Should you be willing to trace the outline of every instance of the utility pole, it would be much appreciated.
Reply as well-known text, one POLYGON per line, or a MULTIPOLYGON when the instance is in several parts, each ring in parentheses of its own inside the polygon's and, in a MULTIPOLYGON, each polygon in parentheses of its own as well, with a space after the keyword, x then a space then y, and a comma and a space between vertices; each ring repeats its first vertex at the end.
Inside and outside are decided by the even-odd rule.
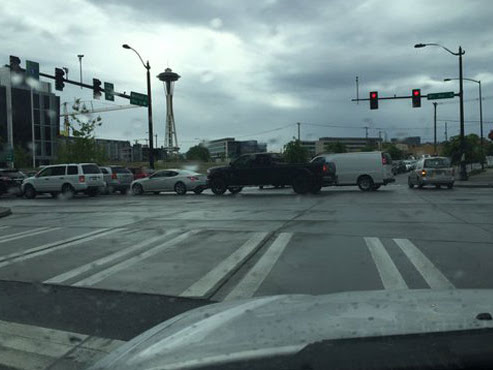
MULTIPOLYGON (((479 87, 479 97, 480 117, 480 137, 481 153, 483 156, 484 152, 484 148, 483 129, 483 123, 482 104, 482 97, 481 86, 481 82, 480 80, 478 81, 479 87)), ((484 161, 481 162, 482 170, 484 170, 484 161)))
POLYGON ((357 75, 356 77, 356 90, 357 104, 359 104, 359 79, 357 75))
MULTIPOLYGON (((79 59, 80 71, 80 83, 82 84, 82 57, 83 59, 84 55, 80 54, 78 55, 77 55, 79 59)), ((82 90, 82 85, 81 87, 82 90)))
POLYGON ((445 141, 448 141, 448 138, 447 125, 449 123, 445 122, 445 141))
POLYGON ((461 156, 460 163, 460 180, 468 180, 468 178, 465 161, 465 140, 464 117, 464 101, 463 78, 463 67, 462 56, 465 52, 463 51, 461 46, 459 46, 458 54, 459 58, 459 78, 460 92, 459 90, 460 98, 460 152, 461 156))
POLYGON ((379 150, 383 149, 382 148, 382 139, 381 135, 382 131, 379 130, 378 135, 379 133, 379 150))
POLYGON ((298 141, 300 141, 300 124, 301 126, 300 122, 297 122, 298 130, 298 141))
POLYGON ((437 103, 435 102, 433 103, 434 109, 434 154, 436 157, 437 153, 437 124, 436 126, 437 118, 437 103))
POLYGON ((367 126, 363 127, 365 128, 365 133, 366 131, 365 136, 366 140, 368 140, 368 131, 369 127, 367 126))

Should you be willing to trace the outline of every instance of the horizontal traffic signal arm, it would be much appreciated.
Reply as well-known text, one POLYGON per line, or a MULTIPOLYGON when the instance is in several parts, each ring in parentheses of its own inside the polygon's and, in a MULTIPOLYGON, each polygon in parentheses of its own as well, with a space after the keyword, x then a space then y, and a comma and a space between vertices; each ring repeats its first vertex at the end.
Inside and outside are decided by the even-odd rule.
MULTIPOLYGON (((378 100, 385 100, 404 99, 412 99, 413 97, 412 95, 404 96, 395 96, 395 95, 392 97, 378 97, 378 100)), ((371 99, 369 98, 361 98, 357 99, 351 99, 351 101, 368 101, 371 99)), ((424 94, 420 94, 422 99, 427 97, 428 96, 424 94)), ((460 96, 459 92, 454 95, 456 96, 460 96)))

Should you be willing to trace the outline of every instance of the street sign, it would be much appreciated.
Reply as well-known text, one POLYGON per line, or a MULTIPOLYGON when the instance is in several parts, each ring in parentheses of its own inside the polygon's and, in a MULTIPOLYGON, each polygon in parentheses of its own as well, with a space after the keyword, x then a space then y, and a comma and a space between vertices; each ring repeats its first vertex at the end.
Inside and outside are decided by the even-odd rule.
POLYGON ((105 100, 114 101, 114 84, 106 82, 104 82, 105 98, 105 100))
POLYGON ((142 106, 148 106, 148 97, 147 95, 134 92, 131 92, 130 97, 130 104, 142 106))
POLYGON ((430 100, 445 99, 449 98, 453 98, 455 95, 455 93, 453 92, 439 92, 441 93, 437 93, 427 94, 427 99, 430 100))
POLYGON ((39 63, 27 60, 26 61, 26 76, 34 79, 39 80, 39 63))

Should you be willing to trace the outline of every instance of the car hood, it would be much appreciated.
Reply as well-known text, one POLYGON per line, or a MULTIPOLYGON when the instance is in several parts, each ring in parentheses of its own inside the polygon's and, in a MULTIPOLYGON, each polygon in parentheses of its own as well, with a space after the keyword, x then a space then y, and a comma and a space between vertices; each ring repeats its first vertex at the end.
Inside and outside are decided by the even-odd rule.
POLYGON ((406 290, 402 291, 376 291, 340 293, 321 296, 297 295, 281 295, 214 304, 192 310, 159 324, 125 344, 93 366, 90 370, 101 369, 160 369, 186 369, 238 360, 244 360, 298 352, 308 345, 321 340, 412 334, 483 328, 493 328, 493 321, 477 320, 477 314, 493 311, 493 290, 406 290))
POLYGON ((220 171, 230 168, 230 166, 214 166, 216 167, 211 167, 206 171, 209 173, 217 171, 220 171))

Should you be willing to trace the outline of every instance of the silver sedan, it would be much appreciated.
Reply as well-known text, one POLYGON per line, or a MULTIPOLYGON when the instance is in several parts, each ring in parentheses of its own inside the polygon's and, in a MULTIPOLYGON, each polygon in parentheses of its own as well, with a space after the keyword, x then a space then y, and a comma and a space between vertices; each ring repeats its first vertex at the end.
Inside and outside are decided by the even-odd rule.
POLYGON ((192 171, 180 169, 168 169, 158 171, 149 177, 143 178, 133 181, 131 185, 132 193, 135 195, 140 195, 146 192, 152 192, 155 194, 166 191, 174 191, 180 195, 184 195, 188 191, 192 191, 199 195, 206 187, 206 176, 192 171))

